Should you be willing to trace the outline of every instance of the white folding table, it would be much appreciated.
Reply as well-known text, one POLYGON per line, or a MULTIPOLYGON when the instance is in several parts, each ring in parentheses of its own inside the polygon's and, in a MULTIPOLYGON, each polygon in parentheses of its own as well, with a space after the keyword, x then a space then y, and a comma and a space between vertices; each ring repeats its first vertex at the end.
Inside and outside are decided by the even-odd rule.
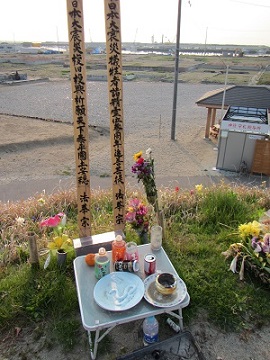
MULTIPOLYGON (((178 319, 181 330, 183 330, 183 320, 182 309, 188 306, 190 301, 190 297, 187 291, 185 298, 181 302, 169 307, 157 307, 152 305, 143 298, 136 306, 124 311, 109 311, 102 308, 95 302, 93 295, 94 288, 97 282, 94 273, 94 267, 89 267, 84 260, 85 256, 80 256, 74 259, 74 267, 76 284, 79 304, 82 322, 84 329, 88 332, 88 336, 90 347, 90 355, 92 360, 96 359, 99 342, 117 325, 165 313, 172 315, 178 319), (92 340, 92 331, 94 334, 94 340, 92 340), (106 330, 101 334, 102 329, 106 330)), ((157 267, 157 271, 170 272, 178 276, 175 269, 163 248, 157 251, 151 251, 150 243, 138 246, 140 271, 136 273, 143 281, 145 279, 144 268, 144 256, 149 253, 153 253, 156 257, 157 267)), ((111 260, 111 252, 108 250, 108 255, 111 260)), ((113 270, 111 262, 111 272, 113 270)))

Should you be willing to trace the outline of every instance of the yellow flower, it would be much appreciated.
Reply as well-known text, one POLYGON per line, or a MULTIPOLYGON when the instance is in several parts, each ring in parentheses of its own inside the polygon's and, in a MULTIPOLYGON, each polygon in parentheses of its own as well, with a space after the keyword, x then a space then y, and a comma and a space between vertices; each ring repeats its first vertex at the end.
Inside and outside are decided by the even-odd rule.
POLYGON ((42 198, 41 198, 37 200, 38 204, 41 205, 45 205, 45 200, 42 198))
POLYGON ((48 248, 51 250, 57 250, 65 248, 71 245, 71 241, 68 235, 64 234, 60 236, 58 236, 53 238, 53 241, 48 243, 48 248))
POLYGON ((244 224, 242 224, 238 227, 239 233, 241 238, 245 238, 251 236, 259 236, 259 235, 261 231, 261 225, 258 221, 255 221, 244 224))
POLYGON ((203 188, 203 185, 201 184, 197 184, 199 185, 195 185, 195 190, 196 188, 197 192, 202 192, 203 188))
POLYGON ((134 154, 133 157, 134 161, 137 162, 137 160, 141 157, 142 157, 143 152, 142 151, 138 151, 140 152, 134 154))

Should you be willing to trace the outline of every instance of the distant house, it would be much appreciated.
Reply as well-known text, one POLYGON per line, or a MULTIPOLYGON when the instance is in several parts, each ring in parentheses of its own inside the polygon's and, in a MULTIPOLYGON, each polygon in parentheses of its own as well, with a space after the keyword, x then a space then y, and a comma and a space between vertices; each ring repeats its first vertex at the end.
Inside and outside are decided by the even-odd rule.
POLYGON ((7 43, 2 42, 4 43, 0 43, 0 53, 14 53, 15 51, 15 46, 7 43))
MULTIPOLYGON (((262 86, 231 86, 226 89, 224 101, 223 108, 226 109, 230 106, 239 106, 257 108, 261 108, 270 109, 270 87, 262 86)), ((205 131, 205 138, 209 138, 210 130, 216 123, 216 109, 222 109, 223 98, 224 94, 224 89, 216 89, 218 90, 211 91, 204 94, 196 103, 199 106, 205 107, 208 110, 205 131)), ((222 119, 219 119, 218 123, 219 125, 222 119)))

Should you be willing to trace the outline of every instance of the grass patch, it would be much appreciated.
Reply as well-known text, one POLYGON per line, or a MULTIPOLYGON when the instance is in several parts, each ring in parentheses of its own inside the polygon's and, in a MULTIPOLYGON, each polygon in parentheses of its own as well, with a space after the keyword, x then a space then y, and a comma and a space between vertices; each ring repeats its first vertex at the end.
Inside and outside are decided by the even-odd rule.
MULTIPOLYGON (((163 245, 178 273, 185 282, 192 300, 190 304, 185 310, 185 321, 191 320, 201 311, 206 312, 212 323, 227 331, 249 329, 269 323, 270 310, 269 305, 269 286, 261 284, 259 280, 247 274, 244 281, 240 281, 238 275, 228 271, 229 264, 221 253, 227 249, 234 239, 234 233, 240 224, 257 219, 265 211, 270 208, 270 191, 264 187, 251 188, 243 187, 232 187, 222 184, 207 188, 197 188, 191 191, 177 191, 173 189, 163 189, 159 191, 159 197, 166 224, 166 240, 163 245)), ((78 339, 78 331, 81 327, 73 269, 74 253, 68 254, 67 267, 58 269, 55 258, 45 271, 43 266, 46 256, 40 256, 41 268, 33 270, 28 262, 29 253, 25 235, 30 229, 38 235, 38 248, 42 252, 53 233, 44 233, 38 225, 40 219, 62 211, 66 213, 68 220, 66 229, 70 238, 78 238, 76 194, 72 189, 47 196, 41 194, 42 202, 38 197, 15 203, 1 203, 0 218, 1 229, 0 236, 0 330, 24 323, 41 324, 46 321, 54 338, 67 350, 75 346, 78 339), (18 217, 24 218, 24 223, 18 223, 18 217)), ((111 231, 113 227, 112 195, 110 191, 93 191, 91 205, 93 234, 111 231)), ((135 233, 127 224, 126 231, 127 242, 135 239, 135 233)), ((127 199, 135 194, 127 190, 127 199)), ((140 198, 144 199, 144 194, 136 193, 140 198)))
POLYGON ((268 72, 264 72, 262 76, 260 78, 258 82, 258 85, 270 85, 270 73, 268 72))

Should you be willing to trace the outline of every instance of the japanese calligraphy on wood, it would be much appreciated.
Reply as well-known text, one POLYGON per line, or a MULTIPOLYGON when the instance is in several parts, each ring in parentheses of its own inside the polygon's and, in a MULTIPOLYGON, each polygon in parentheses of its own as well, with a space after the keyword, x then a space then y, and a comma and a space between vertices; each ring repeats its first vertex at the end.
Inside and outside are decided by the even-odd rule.
POLYGON ((84 31, 83 16, 83 8, 82 4, 83 0, 67 0, 68 32, 69 30, 69 46, 70 68, 71 77, 72 97, 74 132, 75 155, 76 165, 77 198, 78 208, 78 221, 80 237, 91 236, 91 225, 90 206, 91 202, 90 189, 89 152, 89 140, 88 129, 87 106, 86 76, 85 55, 84 31))
POLYGON ((104 0, 105 25, 106 33, 106 43, 107 65, 109 102, 110 122, 111 153, 112 165, 113 207, 114 211, 114 224, 115 230, 123 230, 125 223, 125 182, 124 159, 124 134, 123 111, 123 95, 122 66, 121 43, 120 5, 120 0, 104 0))

